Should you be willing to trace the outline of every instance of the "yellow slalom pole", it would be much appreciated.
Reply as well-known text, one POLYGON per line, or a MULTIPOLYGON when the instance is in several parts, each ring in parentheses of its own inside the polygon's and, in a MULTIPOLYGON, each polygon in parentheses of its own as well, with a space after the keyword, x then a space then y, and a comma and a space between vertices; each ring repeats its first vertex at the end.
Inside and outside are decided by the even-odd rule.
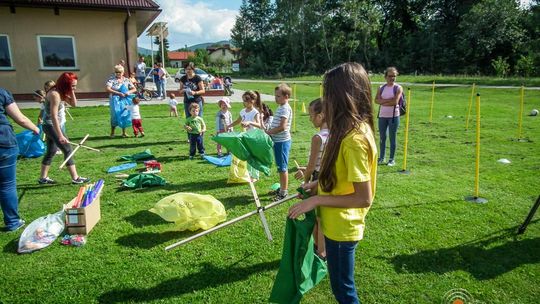
POLYGON ((434 102, 435 88, 435 81, 433 81, 432 85, 432 89, 431 102, 430 113, 429 122, 432 123, 433 111, 434 102))
POLYGON ((302 111, 304 113, 306 113, 306 109, 305 102, 302 102, 301 112, 302 111))
POLYGON ((409 87, 407 90, 407 105, 406 118, 405 131, 404 150, 403 163, 403 167, 401 171, 399 172, 407 174, 410 172, 406 170, 407 166, 407 159, 408 143, 409 123, 411 104, 411 91, 409 87))
POLYGON ((319 86, 319 97, 322 97, 323 96, 323 92, 322 83, 320 83, 319 86))
POLYGON ((293 132, 296 132, 296 112, 297 98, 296 93, 297 87, 296 83, 294 83, 293 88, 293 132))
POLYGON ((518 120, 518 140, 522 138, 522 119, 524 108, 524 87, 522 84, 521 88, 520 97, 520 108, 518 120))
POLYGON ((472 86, 472 90, 471 92, 469 104, 467 117, 466 120, 466 130, 468 130, 468 127, 471 113, 472 105, 473 98, 475 90, 475 84, 474 82, 472 86))
POLYGON ((478 203, 484 203, 488 200, 479 197, 479 179, 480 157, 480 129, 481 131, 480 124, 481 120, 480 103, 480 95, 481 94, 477 93, 476 102, 476 150, 475 173, 475 186, 474 195, 471 197, 466 197, 467 201, 478 203))

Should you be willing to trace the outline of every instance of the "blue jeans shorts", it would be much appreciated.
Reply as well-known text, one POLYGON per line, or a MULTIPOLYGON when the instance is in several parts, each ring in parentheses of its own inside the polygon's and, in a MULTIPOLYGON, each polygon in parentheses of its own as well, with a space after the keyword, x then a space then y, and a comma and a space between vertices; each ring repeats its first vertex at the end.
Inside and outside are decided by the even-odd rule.
POLYGON ((287 172, 288 168, 288 164, 289 154, 291 146, 291 140, 287 140, 289 141, 281 142, 275 142, 273 147, 277 170, 279 172, 287 172))

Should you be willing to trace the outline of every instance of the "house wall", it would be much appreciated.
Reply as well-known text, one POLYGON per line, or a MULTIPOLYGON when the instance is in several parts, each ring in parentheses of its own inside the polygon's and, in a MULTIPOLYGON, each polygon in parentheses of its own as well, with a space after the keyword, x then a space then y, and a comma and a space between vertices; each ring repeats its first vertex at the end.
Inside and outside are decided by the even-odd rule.
POLYGON ((226 49, 225 51, 225 55, 223 55, 223 51, 220 49, 209 54, 209 60, 210 62, 214 62, 220 59, 225 62, 229 62, 237 60, 236 59, 232 52, 226 49))
MULTIPOLYGON (((0 34, 8 34, 14 70, 10 71, 0 71, 0 84, 14 94, 23 97, 37 89, 41 89, 45 81, 51 79, 56 80, 63 71, 41 70, 37 35, 65 35, 74 37, 77 69, 73 70, 79 77, 77 92, 79 97, 98 97, 92 95, 103 95, 106 80, 113 72, 113 66, 118 63, 120 59, 126 59, 124 36, 124 23, 126 16, 126 12, 97 11, 85 10, 68 10, 60 9, 59 15, 55 15, 53 9, 31 8, 16 7, 16 13, 12 14, 8 7, 0 7, 0 34)), ((128 25, 128 34, 129 64, 133 66, 137 58, 136 48, 137 44, 136 22, 133 15, 137 12, 133 12, 128 25)))

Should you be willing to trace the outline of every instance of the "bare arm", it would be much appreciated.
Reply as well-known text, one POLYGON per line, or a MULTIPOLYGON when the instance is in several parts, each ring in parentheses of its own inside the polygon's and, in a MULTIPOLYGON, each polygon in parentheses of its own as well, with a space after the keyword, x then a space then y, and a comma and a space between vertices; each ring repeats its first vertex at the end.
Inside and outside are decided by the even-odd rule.
POLYGON ((319 154, 320 149, 322 144, 322 139, 318 136, 316 135, 312 137, 310 152, 310 154, 307 166, 304 172, 304 180, 306 183, 310 181, 311 176, 315 170, 316 164, 319 154))
POLYGON ((240 123, 242 121, 242 117, 240 115, 237 120, 236 120, 232 123, 225 128, 228 129, 229 129, 240 123))
POLYGON ((15 121, 20 126, 32 131, 36 134, 38 134, 39 130, 35 124, 22 113, 18 107, 15 102, 14 102, 5 107, 7 115, 15 121))
POLYGON ((106 91, 112 94, 117 95, 124 97, 127 96, 119 91, 114 90, 111 86, 106 86, 106 91))
POLYGON ((387 99, 382 98, 380 95, 381 95, 380 90, 378 91, 377 96, 376 103, 386 106, 393 106, 397 105, 400 98, 403 93, 403 89, 400 87, 398 87, 397 91, 393 98, 387 99))
POLYGON ((318 195, 310 197, 297 204, 293 205, 289 210, 289 218, 294 219, 318 206, 334 207, 339 208, 366 208, 371 206, 372 200, 372 193, 370 181, 364 182, 353 182, 354 193, 346 195, 326 195, 324 196, 318 195))
POLYGON ((288 120, 286 117, 281 117, 280 125, 267 131, 266 133, 269 134, 275 134, 283 131, 287 128, 286 127, 288 120))
POLYGON ((205 94, 205 87, 203 81, 201 81, 198 83, 198 87, 200 88, 198 91, 194 91, 193 94, 196 95, 201 95, 205 94))
POLYGON ((260 115, 259 113, 255 115, 254 120, 256 121, 248 121, 242 122, 242 126, 246 128, 251 125, 252 126, 263 129, 262 123, 260 119, 260 115))

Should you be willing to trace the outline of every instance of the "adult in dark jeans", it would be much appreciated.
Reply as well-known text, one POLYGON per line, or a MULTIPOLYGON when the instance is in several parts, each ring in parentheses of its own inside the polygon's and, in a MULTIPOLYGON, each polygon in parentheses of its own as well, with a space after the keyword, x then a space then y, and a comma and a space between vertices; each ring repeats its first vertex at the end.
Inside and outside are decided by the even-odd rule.
POLYGON ((15 102, 11 93, 0 87, 0 198, 1 208, 4 216, 5 230, 10 231, 16 230, 24 226, 25 222, 20 217, 18 211, 18 199, 16 187, 16 163, 19 152, 18 146, 12 126, 6 116, 11 117, 16 123, 23 127, 32 131, 36 134, 39 134, 39 129, 24 115, 20 111, 15 102))
MULTIPOLYGON (((48 173, 53 159, 56 153, 57 149, 60 149, 64 155, 65 160, 72 150, 67 137, 61 127, 63 123, 61 120, 65 119, 65 115, 61 114, 65 111, 65 102, 75 108, 77 101, 75 93, 78 78, 76 74, 69 72, 64 72, 58 79, 55 86, 51 88, 48 92, 45 99, 45 116, 43 126, 43 130, 47 137, 46 143, 47 149, 42 160, 41 172, 38 184, 53 184, 57 183, 53 179, 49 178, 48 173)), ((81 184, 89 182, 89 178, 82 177, 78 175, 73 158, 72 156, 67 163, 67 168, 71 176, 73 184, 81 184)))
POLYGON ((184 109, 186 118, 190 116, 189 107, 191 103, 197 103, 200 109, 199 116, 203 117, 203 97, 202 97, 205 93, 205 87, 202 78, 198 75, 195 74, 195 66, 193 62, 189 62, 184 68, 186 74, 180 78, 180 93, 184 95, 184 109))

